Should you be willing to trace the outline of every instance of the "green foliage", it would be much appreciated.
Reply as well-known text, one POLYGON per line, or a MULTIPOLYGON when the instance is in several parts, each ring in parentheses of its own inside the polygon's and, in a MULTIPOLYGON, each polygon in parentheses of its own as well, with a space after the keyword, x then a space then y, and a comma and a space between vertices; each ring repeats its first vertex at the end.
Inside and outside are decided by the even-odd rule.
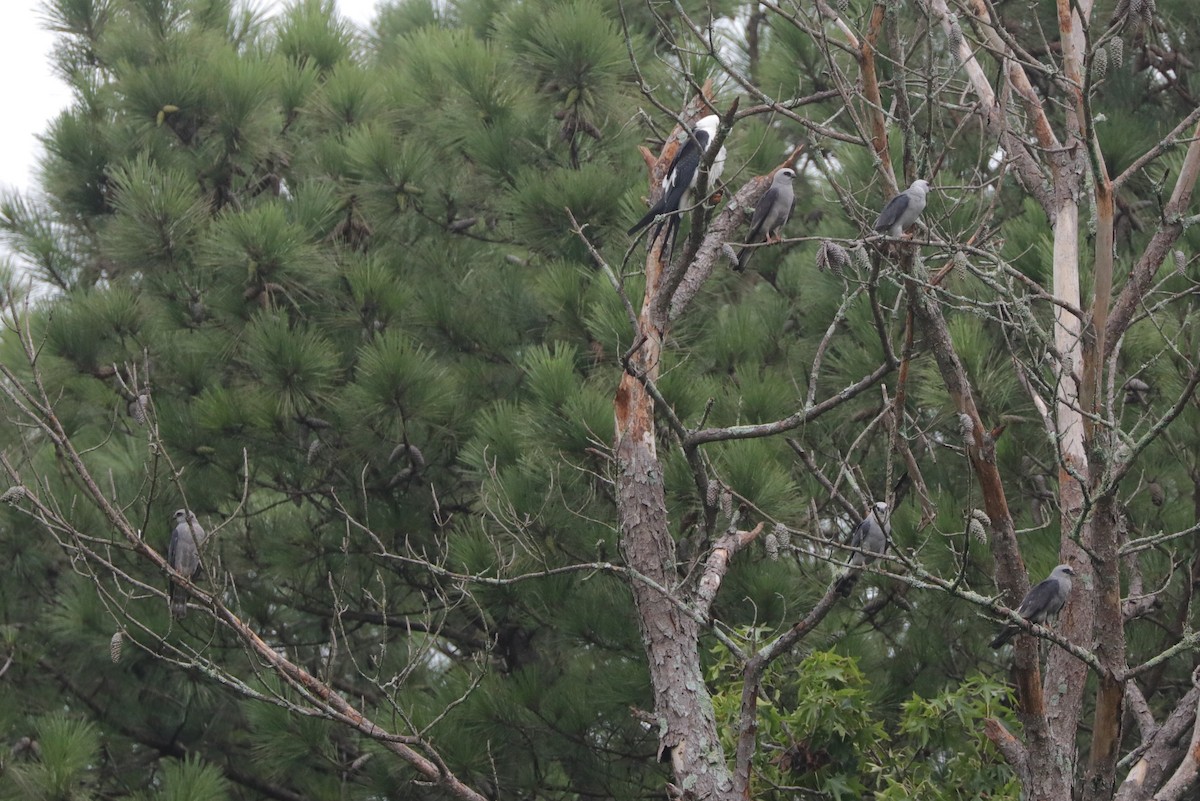
MULTIPOLYGON (((829 481, 853 507, 885 496, 913 459, 925 485, 894 513, 896 545, 927 568, 990 595, 990 550, 965 532, 970 510, 982 507, 956 407, 921 330, 909 340, 907 291, 935 293, 987 426, 999 428, 994 450, 1033 579, 1059 560, 1059 519, 1052 502, 1035 526, 1033 502, 1058 488, 1056 441, 1012 369, 1014 355, 1046 397, 1054 397, 1053 307, 1029 282, 1050 283, 1054 241, 1044 211, 1015 180, 1005 147, 966 114, 944 32, 890 4, 876 47, 894 169, 936 176, 924 236, 912 282, 897 269, 899 253, 861 242, 886 196, 877 155, 862 145, 868 110, 856 94, 857 54, 821 42, 791 18, 736 3, 620 4, 605 0, 402 0, 381 5, 375 27, 360 38, 328 0, 296 0, 271 21, 224 0, 54 0, 47 14, 61 38, 55 60, 77 96, 46 132, 41 198, 0 197, 0 234, 38 282, 29 294, 0 269, 0 302, 30 328, 38 375, 103 494, 161 555, 172 510, 189 506, 211 533, 196 580, 274 647, 398 734, 427 738, 452 771, 492 798, 636 798, 660 794, 668 768, 654 761, 657 732, 629 711, 655 709, 629 585, 604 565, 627 559, 616 512, 613 396, 625 372, 646 280, 625 232, 649 192, 638 144, 654 151, 676 124, 643 93, 675 110, 712 76, 721 112, 740 96, 723 196, 795 155, 797 203, 784 243, 763 248, 745 275, 719 264, 665 340, 655 388, 686 428, 770 424, 844 395, 836 410, 787 431, 820 476, 778 435, 709 443, 685 455, 661 408, 656 442, 675 549, 666 582, 690 588, 723 525, 786 527, 791 543, 751 542, 733 559, 713 608, 714 625, 762 643, 793 625, 833 578, 829 542, 856 522, 830 498, 829 481), (779 101, 841 89, 768 115, 728 66, 779 101), (818 273, 815 255, 825 239, 847 249, 852 264, 818 273), (726 511, 697 491, 697 464, 730 493, 726 511), (908 361, 859 394, 846 390, 884 364, 888 350, 908 361), (689 43, 683 13, 712 34, 722 61, 689 43), (965 258, 935 289, 921 283, 965 258), (902 84, 914 115, 900 127, 902 84), (905 413, 889 414, 902 387, 905 413)), ((36 428, 0 428, 0 450, 24 483, 80 532, 35 526, 28 506, 1 507, 0 662, 5 662, 0 728, 13 755, 0 778, 3 798, 253 799, 296 794, 359 800, 413 795, 414 773, 378 742, 307 712, 311 697, 272 676, 202 610, 169 620, 163 571, 120 537, 36 428)), ((769 666, 754 765, 755 798, 1016 799, 1015 781, 979 732, 990 718, 1014 729, 1002 660, 984 649, 992 625, 955 596, 870 573, 805 642, 811 653, 769 666)), ((1121 448, 1152 431, 1189 383, 1196 343, 1190 278, 1200 227, 1190 227, 1120 346, 1105 425, 1121 448), (1146 398, 1125 398, 1125 377, 1148 382, 1146 398)), ((1182 24, 1154 29, 1181 54, 1169 87, 1132 31, 1127 59, 1090 85, 1109 175, 1125 171, 1189 111, 1186 64, 1200 59, 1182 24)), ((1199 412, 1188 403, 1166 437, 1149 444, 1120 490, 1132 537, 1192 527, 1199 412)), ((1182 160, 1182 141, 1120 187, 1117 286, 1151 235, 1182 160)), ((727 738, 736 730, 741 680, 732 654, 708 641, 707 678, 727 738)), ((1187 552, 1138 554, 1146 581, 1185 611, 1190 595, 1172 572, 1187 552)), ((1161 649, 1165 630, 1158 616, 1127 626, 1131 665, 1161 649)), ((1055 58, 1053 10, 1041 7, 1011 24, 1055 58)), ((7 386, 33 376, 21 341, 7 328, 0 344, 7 386)), ((1156 704, 1189 682, 1186 660, 1164 664, 1156 704)), ((874 5, 833 2, 852 31, 865 27, 874 5)), ((1162 19, 1185 18, 1183 3, 1159 0, 1162 19)), ((989 76, 1001 66, 977 49, 989 76)))
POLYGON ((0 794, 7 798, 34 801, 57 801, 61 799, 87 799, 91 797, 95 779, 95 761, 101 746, 99 733, 92 724, 60 714, 50 714, 32 722, 32 728, 21 742, 16 754, 19 760, 8 769, 0 781, 0 794))
MULTIPOLYGON (((950 799, 1019 798, 1017 782, 992 747, 976 735, 980 727, 992 717, 1011 727, 1016 725, 1010 710, 1011 695, 1003 685, 979 675, 969 677, 955 688, 925 698, 915 694, 891 709, 879 702, 873 683, 852 658, 825 651, 814 651, 794 665, 773 663, 763 681, 768 693, 757 702, 759 747, 753 765, 756 798, 787 798, 796 788, 832 798, 858 798, 865 794, 888 799, 950 799)), ((723 731, 731 733, 724 745, 731 754, 741 706, 741 687, 736 667, 721 650, 715 650, 710 679, 723 689, 714 695, 714 705, 723 731)), ((748 630, 743 633, 753 641, 767 632, 748 630)))
POLYGON ((577 169, 561 168, 528 171, 519 178, 512 196, 515 234, 531 246, 548 255, 568 257, 580 263, 588 257, 586 247, 571 230, 567 209, 579 220, 586 220, 600 228, 620 228, 624 223, 619 215, 619 200, 625 188, 623 177, 604 164, 591 164, 577 169))
POLYGON ((276 400, 276 410, 281 418, 293 417, 322 407, 337 374, 338 358, 331 345, 319 334, 301 327, 294 329, 281 316, 261 315, 251 321, 245 332, 245 358, 248 367, 258 379, 262 388, 276 400))
POLYGON ((152 274, 159 270, 184 267, 195 255, 195 248, 210 212, 209 205, 201 194, 193 176, 189 176, 181 169, 163 169, 154 164, 145 156, 139 155, 132 163, 113 172, 111 179, 115 193, 114 207, 117 214, 106 232, 107 253, 115 263, 152 274))
POLYGON ((456 398, 456 392, 451 376, 428 355, 396 334, 385 334, 364 346, 360 351, 356 379, 350 395, 353 415, 362 421, 370 421, 381 429, 395 428, 402 432, 410 420, 437 424, 451 412, 456 398))
POLYGON ((296 64, 311 65, 324 73, 351 57, 352 37, 348 24, 336 14, 336 3, 332 0, 297 0, 287 8, 278 24, 278 51, 296 64))
POLYGON ((216 767, 203 762, 197 757, 191 756, 181 761, 167 763, 163 769, 163 790, 149 797, 159 801, 224 801, 229 798, 229 782, 216 767))

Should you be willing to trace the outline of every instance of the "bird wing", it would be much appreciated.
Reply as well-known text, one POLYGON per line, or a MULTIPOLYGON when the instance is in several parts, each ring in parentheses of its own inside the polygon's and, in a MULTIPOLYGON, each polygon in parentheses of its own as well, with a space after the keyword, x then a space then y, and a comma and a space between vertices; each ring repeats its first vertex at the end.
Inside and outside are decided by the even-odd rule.
POLYGON ((708 133, 698 130, 679 150, 672 161, 663 184, 664 194, 662 203, 664 212, 677 211, 681 206, 684 195, 694 186, 702 156, 708 145, 708 133))
POLYGON ((1028 592, 1017 611, 1019 615, 1033 622, 1043 622, 1047 616, 1056 612, 1060 609, 1062 604, 1058 603, 1059 585, 1057 578, 1047 578, 1036 585, 1028 592))
POLYGON ((764 224, 768 223, 768 218, 780 202, 780 188, 776 185, 772 185, 763 196, 755 208, 751 221, 751 226, 747 238, 747 243, 756 242, 764 230, 764 224))
POLYGON ((656 205, 642 218, 630 228, 628 229, 627 234, 631 235, 635 234, 647 225, 659 214, 658 205, 656 205))
POLYGON ((795 202, 795 194, 794 189, 791 184, 788 184, 786 188, 787 192, 787 208, 777 228, 785 224, 790 218, 794 210, 795 202))
POLYGON ((887 204, 874 223, 874 230, 879 231, 890 228, 898 222, 910 204, 911 199, 906 191, 898 194, 887 204))
POLYGON ((694 184, 698 167, 704 151, 708 143, 708 134, 703 131, 696 131, 695 137, 691 137, 681 146, 672 159, 662 182, 663 193, 659 200, 627 233, 632 236, 660 215, 678 210, 685 194, 694 184), (697 144, 697 139, 701 140, 702 146, 697 144))
POLYGON ((193 518, 191 525, 194 542, 198 548, 203 546, 208 536, 207 531, 199 524, 198 520, 193 518))
POLYGON ((881 553, 886 546, 886 537, 884 531, 875 515, 873 511, 865 517, 863 521, 857 528, 853 537, 853 545, 872 553, 881 553))
POLYGON ((868 517, 869 524, 867 528, 865 540, 862 547, 866 550, 873 553, 882 553, 886 550, 890 531, 890 524, 887 524, 887 529, 881 524, 878 518, 873 511, 868 517))
POLYGON ((872 563, 876 559, 876 555, 881 553, 886 549, 887 539, 872 510, 855 529, 851 535, 849 543, 852 547, 860 549, 852 554, 849 561, 852 566, 861 566, 872 563))
POLYGON ((168 558, 172 566, 179 572, 189 577, 194 573, 199 565, 199 557, 197 547, 198 542, 186 522, 180 522, 173 530, 168 549, 168 558))
POLYGON ((861 548, 868 536, 872 518, 869 513, 858 525, 852 533, 849 542, 852 547, 861 548))

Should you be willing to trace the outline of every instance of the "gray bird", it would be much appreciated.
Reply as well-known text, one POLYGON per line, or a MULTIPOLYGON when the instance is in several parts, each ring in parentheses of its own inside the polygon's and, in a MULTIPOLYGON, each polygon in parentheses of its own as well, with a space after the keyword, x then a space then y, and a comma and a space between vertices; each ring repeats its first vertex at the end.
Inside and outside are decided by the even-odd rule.
MULTIPOLYGON (((178 572, 190 580, 195 575, 200 563, 199 550, 208 536, 192 511, 180 509, 173 513, 174 524, 167 550, 167 561, 178 572)), ((187 613, 186 594, 172 578, 170 589, 170 608, 172 616, 176 619, 182 619, 187 613)))
MULTIPOLYGON (((752 244, 762 240, 768 243, 781 240, 780 231, 789 219, 794 207, 795 196, 792 182, 795 176, 795 171, 789 168, 782 168, 775 173, 770 186, 755 208, 746 242, 752 244)), ((741 249, 738 255, 736 270, 743 270, 756 249, 747 247, 741 249)))
POLYGON ((900 237, 905 229, 912 225, 918 218, 926 205, 929 184, 924 179, 917 179, 905 190, 892 198, 878 217, 873 226, 875 231, 886 231, 890 237, 900 237))
POLYGON ((1125 394, 1124 399, 1126 404, 1143 406, 1147 405, 1152 388, 1148 383, 1136 377, 1131 377, 1124 385, 1125 394))
POLYGON ((836 591, 844 597, 848 597, 858 580, 862 567, 875 561, 878 555, 884 553, 890 541, 892 531, 890 523, 888 503, 877 501, 851 535, 848 545, 862 550, 854 551, 849 561, 850 569, 848 573, 839 579, 835 586, 836 591))
MULTIPOLYGON (((1051 623, 1055 620, 1068 599, 1072 586, 1071 577, 1076 574, 1070 566, 1063 564, 1054 568, 1049 577, 1035 585, 1026 595, 1017 610, 1017 614, 1029 621, 1040 624, 1051 623)), ((1010 623, 1002 630, 990 644, 991 648, 999 648, 1010 640, 1014 635, 1023 630, 1020 626, 1010 623)))
MULTIPOLYGON (((633 235, 662 215, 666 217, 658 223, 651 235, 651 245, 666 230, 668 247, 664 245, 664 252, 673 249, 680 222, 679 211, 687 209, 692 203, 691 193, 697 182, 702 161, 717 133, 720 120, 718 115, 708 115, 695 122, 693 133, 676 153, 661 184, 663 192, 658 202, 633 226, 628 230, 628 234, 633 235)), ((708 187, 712 189, 722 173, 726 156, 725 148, 721 147, 709 168, 708 187)))

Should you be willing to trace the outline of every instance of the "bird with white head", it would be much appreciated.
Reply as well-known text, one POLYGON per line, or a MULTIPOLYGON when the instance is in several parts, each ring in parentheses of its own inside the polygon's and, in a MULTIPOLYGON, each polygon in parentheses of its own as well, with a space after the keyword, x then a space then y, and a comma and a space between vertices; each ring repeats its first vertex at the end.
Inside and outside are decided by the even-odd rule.
MULTIPOLYGON (((694 129, 674 156, 661 183, 662 194, 656 204, 627 232, 632 235, 643 229, 657 218, 664 217, 651 233, 651 244, 666 230, 668 237, 664 252, 672 249, 678 232, 681 212, 687 210, 692 204, 691 194, 697 183, 705 156, 717 134, 720 118, 716 115, 708 115, 695 122, 694 129)), ((726 151, 723 145, 716 154, 708 171, 708 184, 710 188, 714 186, 722 173, 726 157, 726 151)))
MULTIPOLYGON (((750 229, 746 240, 747 244, 754 244, 761 240, 767 243, 781 240, 781 229, 788 222, 794 207, 795 197, 793 181, 797 174, 793 169, 785 167, 775 172, 771 185, 755 207, 750 229)), ((756 248, 743 247, 739 252, 736 267, 739 271, 743 270, 756 248)))
POLYGON ((916 222, 926 206, 929 183, 922 179, 916 179, 908 188, 891 199, 877 218, 873 226, 876 232, 886 232, 888 236, 899 238, 907 228, 916 222))
MULTIPOLYGON (((1023 618, 1034 623, 1044 624, 1054 622, 1065 605, 1072 588, 1071 578, 1076 573, 1069 565, 1061 564, 1054 568, 1050 575, 1029 590, 1017 610, 1017 614, 1023 618)), ((993 648, 999 648, 1023 629, 1014 623, 1008 623, 989 645, 993 648)))

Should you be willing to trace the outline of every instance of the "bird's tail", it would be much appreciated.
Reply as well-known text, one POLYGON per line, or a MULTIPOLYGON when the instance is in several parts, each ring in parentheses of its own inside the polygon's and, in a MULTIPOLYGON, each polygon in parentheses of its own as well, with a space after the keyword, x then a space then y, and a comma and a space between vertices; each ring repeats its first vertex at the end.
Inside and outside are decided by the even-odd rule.
POLYGON ((187 613, 187 595, 182 589, 172 582, 169 589, 170 605, 170 611, 172 618, 178 620, 184 618, 187 613))
POLYGON ((666 240, 662 247, 662 258, 664 263, 668 262, 673 257, 674 251, 678 236, 680 225, 681 215, 677 213, 671 215, 659 226, 651 240, 651 244, 665 231, 666 240))
POLYGON ((849 597, 859 578, 859 573, 856 571, 852 571, 839 579, 835 585, 835 590, 844 597, 849 597))
POLYGON ((648 250, 653 248, 654 244, 665 231, 668 238, 663 247, 663 254, 664 260, 669 259, 673 252, 680 225, 680 213, 672 213, 664 215, 660 210, 652 209, 636 224, 628 230, 628 234, 633 235, 648 225, 660 216, 664 217, 653 229, 647 243, 648 250))
POLYGON ((648 225, 660 212, 655 209, 651 209, 649 212, 627 231, 627 234, 632 236, 648 225))
POLYGON ((997 649, 1001 647, 1005 644, 1020 630, 1016 627, 1005 627, 989 644, 992 649, 997 649))
POLYGON ((747 264, 753 254, 754 250, 753 248, 742 248, 738 253, 737 260, 734 269, 739 272, 744 271, 747 264))

